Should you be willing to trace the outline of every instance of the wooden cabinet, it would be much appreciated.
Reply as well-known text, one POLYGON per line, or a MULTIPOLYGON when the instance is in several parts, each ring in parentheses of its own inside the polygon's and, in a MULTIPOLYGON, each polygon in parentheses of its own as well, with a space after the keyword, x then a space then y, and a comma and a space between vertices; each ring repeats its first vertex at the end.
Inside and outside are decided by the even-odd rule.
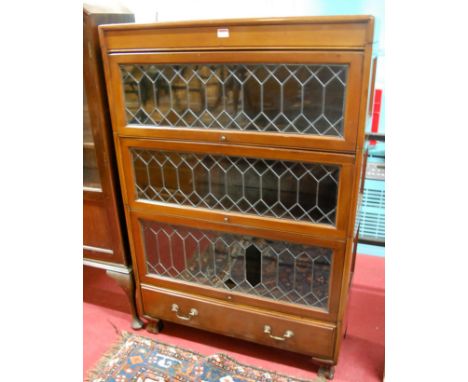
POLYGON ((108 275, 114 278, 122 287, 128 295, 133 316, 132 327, 141 329, 142 325, 136 314, 134 281, 126 236, 126 229, 122 206, 120 189, 115 162, 115 151, 113 145, 104 78, 98 35, 98 24, 130 22, 134 20, 133 14, 123 13, 121 9, 97 8, 88 5, 83 8, 83 73, 84 79, 83 102, 83 256, 85 265, 105 269, 108 275))
POLYGON ((168 320, 305 354, 321 365, 323 374, 332 377, 345 329, 344 321, 355 247, 355 222, 362 172, 364 135, 371 82, 373 18, 369 16, 205 21, 99 27, 118 163, 137 282, 138 307, 142 315, 154 323, 149 327, 156 331, 159 320, 168 320))

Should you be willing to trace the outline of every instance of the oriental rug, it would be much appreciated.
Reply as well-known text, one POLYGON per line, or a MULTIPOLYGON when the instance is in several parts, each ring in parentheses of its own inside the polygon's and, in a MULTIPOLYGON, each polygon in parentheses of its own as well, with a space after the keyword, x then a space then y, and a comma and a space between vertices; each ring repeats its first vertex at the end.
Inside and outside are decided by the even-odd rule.
MULTIPOLYGON (((241 364, 229 356, 222 354, 217 354, 209 356, 204 356, 192 351, 129 333, 123 332, 119 341, 101 359, 95 369, 88 373, 86 381, 93 382, 167 382, 171 381, 186 382, 306 382, 305 380, 290 377, 255 367, 241 364)), ((318 377, 313 382, 325 381, 322 377, 318 377)))

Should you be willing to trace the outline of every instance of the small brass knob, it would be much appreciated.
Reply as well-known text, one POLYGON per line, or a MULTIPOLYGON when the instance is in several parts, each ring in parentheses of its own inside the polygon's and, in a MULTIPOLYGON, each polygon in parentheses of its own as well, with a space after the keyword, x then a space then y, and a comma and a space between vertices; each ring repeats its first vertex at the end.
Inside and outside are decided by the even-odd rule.
POLYGON ((224 217, 223 221, 224 219, 224 222, 227 222, 225 223, 229 222, 229 217, 224 217))
POLYGON ((222 135, 221 137, 220 135, 220 140, 221 142, 225 142, 227 140, 226 136, 222 135))

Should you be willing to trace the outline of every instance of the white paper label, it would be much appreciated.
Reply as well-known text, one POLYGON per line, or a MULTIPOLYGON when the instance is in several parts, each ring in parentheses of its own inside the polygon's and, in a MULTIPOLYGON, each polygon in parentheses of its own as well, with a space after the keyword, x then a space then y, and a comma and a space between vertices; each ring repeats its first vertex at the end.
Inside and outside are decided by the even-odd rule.
POLYGON ((217 37, 220 38, 228 38, 229 36, 229 29, 217 29, 217 37))

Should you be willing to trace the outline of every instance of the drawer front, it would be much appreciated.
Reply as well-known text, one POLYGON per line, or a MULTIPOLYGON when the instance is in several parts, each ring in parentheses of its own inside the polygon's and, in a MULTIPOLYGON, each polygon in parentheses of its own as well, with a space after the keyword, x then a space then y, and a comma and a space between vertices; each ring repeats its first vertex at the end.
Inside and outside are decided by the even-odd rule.
POLYGON ((112 94, 115 127, 121 136, 144 136, 158 138, 185 139, 268 146, 306 147, 339 151, 354 151, 356 141, 362 58, 361 53, 279 52, 220 52, 133 54, 110 55, 112 94))
POLYGON ((299 353, 329 358, 333 356, 335 333, 336 329, 334 325, 311 321, 290 318, 266 311, 224 303, 191 295, 177 293, 162 289, 150 288, 143 286, 141 290, 144 313, 149 316, 227 335, 299 353))
POLYGON ((308 318, 329 321, 336 320, 344 257, 344 244, 327 241, 319 241, 305 237, 264 230, 250 230, 246 228, 237 228, 183 218, 158 216, 137 212, 131 219, 137 262, 138 277, 141 282, 152 286, 202 295, 224 301, 253 306, 308 318))
POLYGON ((344 237, 346 228, 347 206, 349 202, 354 157, 350 156, 265 149, 248 149, 244 147, 223 147, 219 145, 205 145, 186 143, 134 140, 125 139, 122 145, 130 206, 149 204, 180 214, 188 210, 210 218, 215 215, 225 220, 238 216, 248 224, 261 225, 275 224, 277 229, 298 230, 309 233, 326 234, 344 237))

